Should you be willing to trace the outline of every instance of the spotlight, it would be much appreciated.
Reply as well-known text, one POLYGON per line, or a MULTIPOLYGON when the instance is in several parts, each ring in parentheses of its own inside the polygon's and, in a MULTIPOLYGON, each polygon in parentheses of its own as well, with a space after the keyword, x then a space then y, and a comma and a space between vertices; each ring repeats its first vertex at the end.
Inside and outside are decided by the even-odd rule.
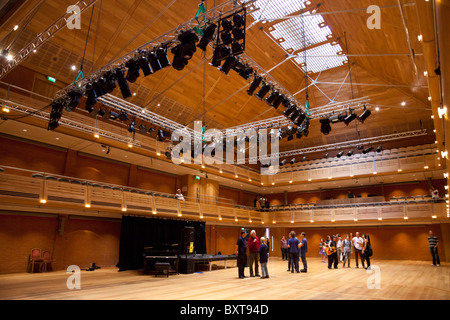
POLYGON ((307 160, 307 157, 305 155, 302 159, 303 162, 307 160))
POLYGON ((280 95, 278 91, 273 91, 265 100, 265 101, 268 105, 272 105, 277 98, 279 98, 280 95))
POLYGON ((282 160, 280 163, 280 167, 284 166, 286 163, 286 159, 282 160))
POLYGON ((104 76, 105 80, 106 80, 103 87, 103 91, 106 93, 112 93, 115 89, 117 86, 117 77, 114 72, 108 71, 104 76))
POLYGON ((242 71, 238 72, 240 76, 246 80, 248 80, 253 73, 254 72, 253 68, 246 66, 245 67, 242 71))
MULTIPOLYGON (((163 69, 172 65, 171 64, 167 55, 167 53, 165 49, 161 47, 156 50, 156 55, 162 69, 163 69)), ((156 72, 155 69, 154 72, 156 72)))
POLYGON ((99 79, 92 84, 92 88, 93 88, 96 94, 97 98, 102 96, 106 93, 103 90, 103 88, 106 84, 106 80, 104 77, 100 77, 99 79))
POLYGON ((310 119, 308 118, 307 117, 304 123, 303 123, 301 127, 302 127, 302 132, 304 137, 308 137, 309 133, 310 119))
POLYGON ((365 109, 363 113, 358 117, 358 119, 361 123, 365 123, 363 122, 371 115, 371 111, 367 109, 365 109))
POLYGON ((255 78, 251 84, 248 90, 247 91, 248 95, 253 95, 257 88, 258 88, 262 81, 262 78, 260 77, 255 77, 255 78))
POLYGON ((150 52, 147 57, 148 60, 151 67, 154 73, 162 69, 162 67, 159 61, 156 53, 154 52, 150 52))
POLYGON ((287 135, 290 136, 294 134, 296 134, 294 133, 298 130, 293 126, 291 125, 287 127, 286 130, 287 135))
POLYGON ((364 150, 363 149, 363 154, 366 154, 372 151, 373 149, 373 147, 370 147, 368 148, 364 150))
POLYGON ((125 78, 125 76, 122 70, 118 68, 115 72, 123 98, 126 99, 132 96, 132 94, 129 88, 129 86, 125 78))
POLYGON ((287 108, 283 113, 285 117, 289 117, 296 109, 296 106, 294 104, 290 104, 287 108))
POLYGON ((299 128, 303 122, 304 122, 306 118, 306 114, 301 110, 299 110, 299 114, 297 118, 293 121, 295 125, 297 125, 299 128))
POLYGON ((354 152, 353 148, 352 150, 349 151, 347 155, 349 157, 353 156, 354 152))
POLYGON ((82 95, 79 91, 75 91, 75 90, 68 93, 68 99, 66 107, 66 110, 70 112, 70 111, 74 111, 79 104, 79 99, 80 99, 82 95))
POLYGON ((129 124, 128 131, 128 132, 133 133, 135 132, 135 126, 136 124, 134 120, 129 124))
POLYGON ((231 45, 231 47, 233 55, 240 55, 244 50, 243 45, 236 41, 233 41, 231 45))
POLYGON ((285 97, 284 96, 280 94, 275 100, 272 104, 272 107, 276 109, 278 109, 278 108, 285 99, 285 97))
POLYGON ((340 158, 344 155, 344 151, 342 151, 337 154, 337 158, 340 158))
POLYGON ((86 90, 87 98, 85 107, 88 112, 91 113, 93 112, 95 104, 97 103, 97 95, 91 83, 86 86, 86 90))
POLYGON ((219 66, 219 70, 227 75, 229 74, 229 72, 236 62, 236 57, 232 56, 229 56, 225 61, 223 65, 220 68, 219 66))
POLYGON ((140 67, 138 62, 136 58, 133 58, 126 62, 125 66, 128 68, 126 79, 128 82, 132 83, 136 82, 137 78, 139 78, 140 74, 140 67))
POLYGON ((163 130, 159 130, 157 136, 158 141, 163 142, 167 139, 166 138, 165 134, 163 130))
POLYGON ((376 151, 377 153, 381 153, 383 149, 383 146, 381 145, 379 146, 378 147, 376 151))
POLYGON ((349 115, 344 119, 344 123, 348 126, 351 122, 357 118, 357 115, 355 113, 351 112, 350 115, 349 115))
POLYGON ((153 74, 153 72, 149 63, 149 61, 146 52, 144 51, 145 52, 141 52, 141 54, 146 54, 142 56, 138 59, 139 65, 142 70, 144 74, 144 76, 147 76, 153 74))
POLYGON ((263 100, 264 98, 271 89, 271 86, 269 85, 264 83, 262 87, 259 92, 255 95, 258 99, 263 100))
POLYGON ((203 37, 202 38, 197 46, 199 48, 205 52, 208 45, 213 39, 213 37, 217 27, 215 24, 209 24, 204 31, 203 37))
POLYGON ((220 67, 221 65, 222 60, 223 60, 232 54, 229 48, 225 46, 218 46, 214 51, 212 61, 210 64, 215 67, 220 67))
POLYGON ((181 43, 174 47, 171 51, 174 55, 173 63, 172 64, 173 68, 179 71, 183 70, 196 51, 196 44, 198 41, 198 36, 194 32, 189 30, 182 33, 178 36, 178 39, 181 43))
POLYGON ((291 159, 290 163, 291 165, 295 164, 296 160, 296 158, 292 158, 294 159, 291 159))
POLYGON ((324 158, 328 158, 329 157, 329 153, 326 153, 324 156, 324 158))
POLYGON ((104 117, 106 113, 106 110, 102 108, 100 108, 98 112, 98 115, 102 117, 104 117))
POLYGON ((115 112, 111 111, 108 111, 107 113, 106 111, 105 118, 106 116, 109 117, 110 120, 116 120, 119 116, 119 114, 115 112))
POLYGON ((288 118, 293 122, 297 119, 300 114, 300 111, 297 107, 288 118))
POLYGON ((321 126, 321 132, 325 135, 327 135, 332 131, 330 123, 330 120, 327 118, 320 120, 321 126))
POLYGON ((61 119, 63 111, 63 105, 61 102, 57 101, 56 101, 51 104, 52 109, 50 115, 48 127, 49 130, 54 130, 60 126, 59 121, 61 119))

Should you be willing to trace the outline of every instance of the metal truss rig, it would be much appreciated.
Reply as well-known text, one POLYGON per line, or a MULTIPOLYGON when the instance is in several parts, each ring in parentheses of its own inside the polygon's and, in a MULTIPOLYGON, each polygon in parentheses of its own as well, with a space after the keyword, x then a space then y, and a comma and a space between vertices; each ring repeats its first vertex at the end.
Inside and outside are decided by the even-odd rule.
POLYGON ((141 56, 139 52, 144 51, 150 52, 156 48, 163 47, 167 48, 171 45, 179 44, 178 35, 184 31, 191 30, 195 27, 202 28, 209 23, 216 23, 224 16, 230 15, 246 7, 248 15, 257 9, 253 5, 257 0, 249 0, 244 2, 240 5, 236 5, 236 0, 228 0, 222 4, 208 11, 201 15, 196 19, 194 18, 185 23, 179 25, 170 31, 150 41, 128 53, 104 66, 86 77, 85 79, 81 79, 75 83, 68 86, 59 91, 55 95, 55 100, 65 97, 70 91, 77 89, 77 90, 84 89, 87 84, 97 80, 106 72, 111 71, 117 68, 126 69, 126 62, 133 58, 141 56))
MULTIPOLYGON (((61 17, 52 25, 43 32, 35 37, 32 41, 23 48, 15 55, 11 61, 2 67, 0 75, 0 79, 2 78, 23 61, 31 54, 33 53, 48 40, 54 37, 56 33, 60 31, 66 27, 69 19, 73 17, 73 13, 66 13, 61 17)), ((89 8, 95 4, 99 0, 81 0, 76 4, 80 9, 80 15, 89 8)))

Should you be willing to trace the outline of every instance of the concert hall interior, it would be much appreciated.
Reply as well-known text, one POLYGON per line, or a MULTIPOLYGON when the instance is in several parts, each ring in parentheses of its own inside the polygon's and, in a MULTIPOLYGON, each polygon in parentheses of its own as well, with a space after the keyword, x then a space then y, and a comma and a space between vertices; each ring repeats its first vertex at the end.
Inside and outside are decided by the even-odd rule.
POLYGON ((439 0, 195 0, 3 0, 0 6, 0 300, 45 299, 200 299, 246 299, 243 287, 264 290, 265 299, 293 299, 286 291, 296 292, 292 285, 301 283, 302 295, 296 299, 365 299, 450 300, 450 234, 449 174, 450 100, 450 2, 439 0), (327 236, 356 237, 364 235, 363 255, 371 268, 358 268, 352 241, 351 268, 345 268, 338 247, 338 269, 332 271, 330 254, 324 246, 343 242, 327 241, 327 236), (252 230, 268 242, 268 278, 251 277, 252 230), (304 272, 290 273, 281 238, 289 240, 293 230, 300 243, 307 239, 307 271, 302 256, 296 260, 304 272), (241 248, 240 241, 246 242, 245 279, 240 279, 241 248), (81 275, 81 289, 75 286, 81 275))

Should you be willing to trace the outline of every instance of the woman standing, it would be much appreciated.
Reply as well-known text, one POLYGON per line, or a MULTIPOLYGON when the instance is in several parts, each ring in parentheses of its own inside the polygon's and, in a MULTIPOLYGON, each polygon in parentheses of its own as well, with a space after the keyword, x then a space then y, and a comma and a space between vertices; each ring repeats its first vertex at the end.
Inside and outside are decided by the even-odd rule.
POLYGON ((364 245, 363 248, 362 253, 363 251, 363 256, 367 263, 367 267, 364 269, 368 270, 366 269, 370 270, 370 258, 372 255, 372 250, 371 246, 370 239, 369 235, 363 234, 364 245))
POLYGON ((325 243, 323 238, 322 238, 319 245, 319 249, 320 249, 319 253, 321 256, 321 258, 323 263, 326 263, 326 253, 324 247, 325 243))

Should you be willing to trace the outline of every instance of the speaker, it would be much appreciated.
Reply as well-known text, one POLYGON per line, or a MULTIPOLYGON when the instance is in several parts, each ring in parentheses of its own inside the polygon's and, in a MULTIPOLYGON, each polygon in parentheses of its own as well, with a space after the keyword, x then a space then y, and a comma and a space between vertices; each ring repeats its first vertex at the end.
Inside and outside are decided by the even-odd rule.
POLYGON ((180 258, 179 263, 179 267, 178 269, 180 273, 185 274, 190 274, 195 273, 195 263, 194 259, 188 259, 190 258, 184 259, 186 258, 180 258))
POLYGON ((191 254, 194 253, 194 249, 193 245, 195 240, 195 234, 194 227, 192 226, 185 226, 182 233, 181 244, 181 248, 183 248, 183 253, 187 254, 191 254))

